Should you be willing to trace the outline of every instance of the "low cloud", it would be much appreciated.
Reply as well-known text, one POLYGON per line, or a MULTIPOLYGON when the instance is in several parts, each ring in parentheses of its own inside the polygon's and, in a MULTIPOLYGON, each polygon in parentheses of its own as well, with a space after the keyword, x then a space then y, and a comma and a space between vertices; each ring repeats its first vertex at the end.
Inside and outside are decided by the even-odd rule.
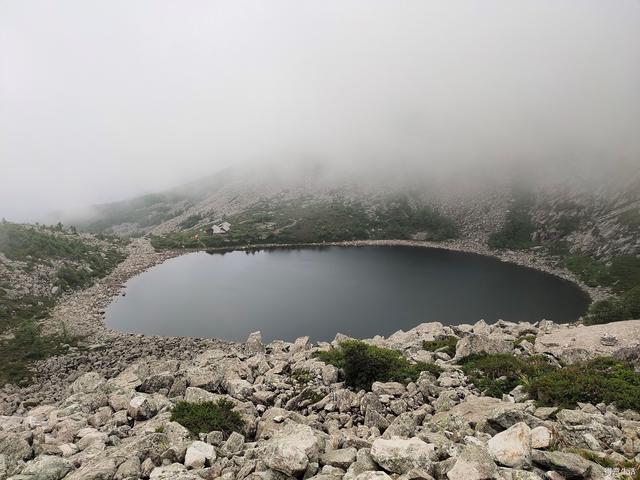
POLYGON ((36 220, 43 212, 120 199, 146 191, 167 188, 226 167, 270 164, 319 166, 332 175, 366 173, 383 178, 391 173, 401 177, 463 175, 465 171, 490 175, 523 169, 550 176, 620 164, 638 166, 640 153, 640 1, 631 0, 608 3, 595 0, 449 1, 331 0, 320 2, 292 0, 262 1, 112 1, 108 2, 8 0, 0 3, 0 216, 22 220, 36 220))

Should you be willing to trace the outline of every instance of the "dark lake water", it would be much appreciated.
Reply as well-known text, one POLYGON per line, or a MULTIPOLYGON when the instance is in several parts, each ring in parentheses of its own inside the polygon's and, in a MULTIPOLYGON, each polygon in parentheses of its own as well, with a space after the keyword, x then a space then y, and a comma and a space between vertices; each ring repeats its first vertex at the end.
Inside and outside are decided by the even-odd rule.
POLYGON ((313 340, 332 340, 337 332, 361 338, 390 334, 400 329, 406 330, 426 321, 439 321, 445 324, 473 323, 480 319, 492 322, 500 318, 511 321, 537 321, 545 318, 560 322, 574 321, 585 312, 589 301, 587 296, 573 284, 548 274, 478 255, 435 249, 403 247, 366 247, 356 248, 329 247, 325 248, 286 249, 208 254, 204 252, 192 253, 171 259, 130 280, 125 297, 118 297, 107 310, 107 325, 122 331, 157 335, 213 337, 231 340, 245 340, 250 332, 261 330, 265 340, 279 339, 290 340, 309 334, 313 340))

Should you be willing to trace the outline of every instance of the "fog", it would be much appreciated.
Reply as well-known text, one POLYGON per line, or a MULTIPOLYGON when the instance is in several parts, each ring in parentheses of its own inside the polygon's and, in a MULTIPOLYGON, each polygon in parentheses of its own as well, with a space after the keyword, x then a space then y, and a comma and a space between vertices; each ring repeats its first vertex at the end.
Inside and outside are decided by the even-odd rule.
POLYGON ((637 166, 640 159, 640 0, 561 0, 403 0, 291 0, 89 1, 0 0, 0 215, 15 220, 35 220, 51 210, 70 209, 170 187, 231 166, 320 164, 336 174, 366 172, 430 175, 484 175, 524 168, 550 175, 621 164, 637 166))

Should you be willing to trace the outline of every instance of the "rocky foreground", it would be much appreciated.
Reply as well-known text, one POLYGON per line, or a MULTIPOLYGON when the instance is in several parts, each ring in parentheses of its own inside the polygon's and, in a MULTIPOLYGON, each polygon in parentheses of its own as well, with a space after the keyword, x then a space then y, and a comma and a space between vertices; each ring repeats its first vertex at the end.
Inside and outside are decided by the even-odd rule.
POLYGON ((13 413, 0 417, 0 480, 124 480, 277 479, 356 480, 389 479, 507 480, 624 478, 624 466, 629 474, 640 459, 640 413, 618 410, 615 406, 582 404, 577 410, 536 406, 519 387, 501 399, 482 396, 457 365, 457 359, 471 354, 503 352, 526 356, 541 352, 566 362, 607 354, 637 361, 640 335, 640 320, 595 327, 559 326, 545 320, 536 324, 499 322, 492 326, 482 323, 447 327, 437 323, 425 323, 409 331, 370 340, 373 344, 398 350, 411 360, 436 362, 444 371, 437 377, 424 371, 414 383, 374 383, 370 392, 352 391, 339 382, 339 370, 314 358, 314 352, 334 348, 347 337, 339 336, 330 344, 312 345, 307 338, 263 344, 259 333, 252 334, 244 345, 188 340, 163 349, 154 342, 132 336, 132 345, 108 346, 119 359, 109 363, 109 350, 97 349, 69 365, 59 367, 67 373, 59 376, 59 398, 42 405, 20 392, 2 399, 13 413), (243 431, 226 436, 217 430, 194 437, 186 428, 170 419, 176 401, 199 402, 227 398, 244 421, 243 431), (454 358, 443 352, 424 351, 422 343, 445 335, 459 336, 454 358), (135 343, 144 353, 125 354, 135 343), (513 341, 526 335, 536 341, 513 341), (600 464, 620 466, 609 470, 600 464))

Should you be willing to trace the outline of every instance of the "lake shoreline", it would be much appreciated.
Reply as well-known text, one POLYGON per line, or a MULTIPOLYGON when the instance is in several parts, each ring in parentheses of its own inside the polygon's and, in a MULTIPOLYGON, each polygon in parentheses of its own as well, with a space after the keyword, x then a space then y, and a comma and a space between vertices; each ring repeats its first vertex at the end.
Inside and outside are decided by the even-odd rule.
POLYGON ((57 303, 49 317, 44 322, 46 330, 59 331, 62 325, 72 333, 83 336, 85 342, 98 343, 124 336, 134 335, 106 327, 104 320, 104 310, 117 296, 126 295, 126 282, 132 278, 169 259, 190 253, 201 251, 212 252, 251 251, 297 248, 382 246, 387 247, 401 246, 419 248, 431 248, 486 256, 503 261, 550 274, 577 285, 593 302, 606 296, 606 289, 589 287, 582 282, 571 272, 554 264, 552 260, 534 251, 497 251, 471 240, 455 240, 443 242, 408 240, 366 240, 335 242, 317 242, 298 244, 282 244, 242 245, 231 247, 156 251, 146 238, 134 239, 128 248, 128 257, 108 275, 89 288, 66 295, 57 303))

